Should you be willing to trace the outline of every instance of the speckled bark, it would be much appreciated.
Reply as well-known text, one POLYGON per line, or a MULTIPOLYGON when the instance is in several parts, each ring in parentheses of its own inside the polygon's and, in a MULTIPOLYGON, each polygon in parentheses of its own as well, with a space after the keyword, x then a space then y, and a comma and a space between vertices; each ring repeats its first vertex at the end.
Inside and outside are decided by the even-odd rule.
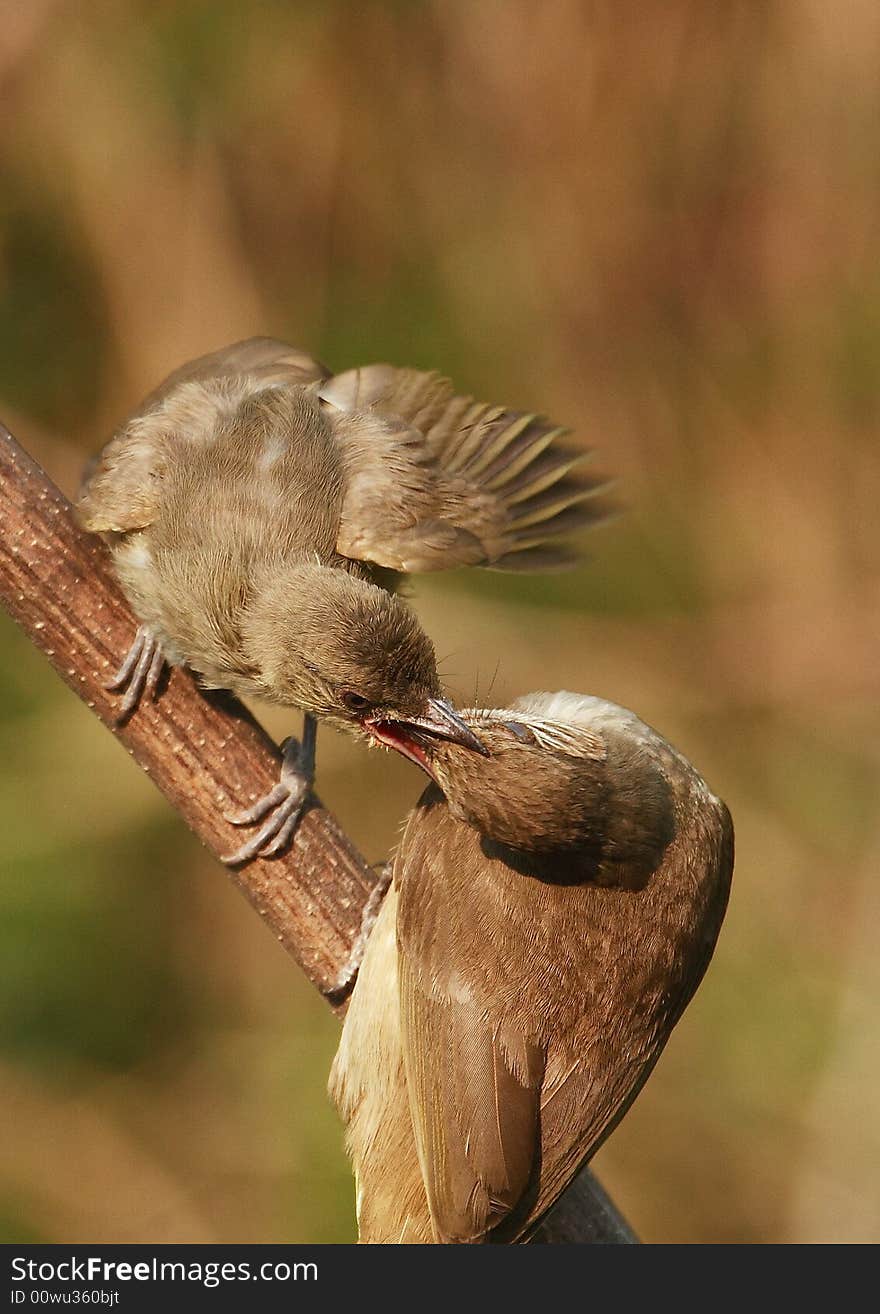
MULTIPOLYGON (((63 678, 147 772, 202 842, 217 856, 235 846, 241 836, 223 818, 224 811, 244 808, 269 790, 278 780, 280 751, 242 705, 231 695, 200 692, 190 674, 175 668, 157 704, 146 701, 125 726, 114 723, 120 697, 102 687, 119 665, 138 626, 112 575, 104 544, 75 525, 70 503, 0 425, 0 594, 6 607, 63 678)), ((258 860, 230 876, 313 983, 324 992, 332 985, 359 929, 361 909, 373 883, 373 875, 330 813, 315 800, 302 822, 289 853, 270 861, 258 860)))

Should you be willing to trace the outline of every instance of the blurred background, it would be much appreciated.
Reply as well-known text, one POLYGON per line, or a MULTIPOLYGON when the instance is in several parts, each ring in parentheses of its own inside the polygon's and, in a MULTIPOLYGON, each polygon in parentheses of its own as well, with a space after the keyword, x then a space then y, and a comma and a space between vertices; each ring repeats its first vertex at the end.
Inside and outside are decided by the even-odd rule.
MULTIPOLYGON (((442 370, 479 397, 552 413, 616 475, 625 513, 589 539, 590 559, 575 574, 534 580, 470 572, 416 581, 413 595, 457 698, 496 704, 525 690, 573 687, 630 705, 683 749, 732 808, 739 852, 730 910, 711 971, 642 1095, 593 1166, 645 1240, 682 1242, 875 1241, 880 1238, 878 766, 880 214, 880 8, 872 0, 739 2, 522 0, 366 4, 0 0, 0 416, 70 495, 84 460, 163 374, 188 358, 255 332, 282 336, 339 368, 378 359, 442 370)), ((149 783, 5 617, 0 622, 0 1232, 6 1241, 352 1241, 353 1186, 325 1084, 339 1023, 149 783)), ((384 855, 423 783, 414 768, 324 733, 317 785, 371 861, 384 855)), ((263 719, 279 738, 299 725, 277 710, 263 719)))

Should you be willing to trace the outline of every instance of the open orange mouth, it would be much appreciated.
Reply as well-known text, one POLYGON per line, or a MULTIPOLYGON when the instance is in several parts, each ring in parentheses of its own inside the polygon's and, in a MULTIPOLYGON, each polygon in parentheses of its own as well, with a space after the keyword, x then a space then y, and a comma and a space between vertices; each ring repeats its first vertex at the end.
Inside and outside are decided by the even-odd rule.
MULTIPOLYGON (((409 728, 405 722, 387 721, 366 722, 366 728, 377 742, 396 751, 416 764, 433 779, 435 779, 429 759, 423 747, 412 737, 407 732, 409 728)), ((416 729, 413 734, 419 734, 416 729)))

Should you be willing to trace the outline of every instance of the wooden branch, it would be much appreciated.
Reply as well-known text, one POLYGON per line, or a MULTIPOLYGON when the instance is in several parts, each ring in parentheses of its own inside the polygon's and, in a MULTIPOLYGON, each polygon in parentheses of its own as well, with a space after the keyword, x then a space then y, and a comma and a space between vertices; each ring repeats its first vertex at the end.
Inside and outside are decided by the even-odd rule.
MULTIPOLYGON (((120 699, 103 687, 120 663, 138 626, 113 576, 103 543, 77 526, 70 503, 0 425, 0 595, 6 607, 63 678, 123 744, 212 853, 218 856, 235 845, 235 833, 221 814, 248 806, 276 784, 281 760, 279 750, 246 709, 230 695, 201 692, 188 672, 175 668, 157 704, 146 701, 123 727, 114 722, 120 699)), ((333 817, 315 800, 299 827, 292 848, 279 859, 255 861, 229 875, 316 987, 330 989, 359 929, 361 911, 374 877, 333 817)))
POLYGON ((584 1165, 544 1220, 532 1239, 533 1244, 638 1244, 638 1238, 590 1169, 589 1165, 584 1165))
MULTIPOLYGON (((234 840, 223 812, 241 809, 266 793, 277 782, 281 752, 246 709, 232 695, 202 692, 189 673, 175 667, 157 703, 145 702, 125 725, 116 725, 119 697, 103 688, 130 645, 138 624, 114 579, 103 543, 77 526, 70 503, 0 423, 0 600, 61 676, 131 754, 210 851, 219 858, 234 840)), ((278 858, 254 861, 239 870, 224 869, 307 976, 326 995, 331 991, 360 927, 362 910, 375 878, 332 815, 315 798, 304 816, 289 850, 278 858)), ((618 1242, 636 1239, 586 1168, 571 1186, 578 1204, 564 1211, 566 1222, 542 1240, 618 1242), (583 1228, 571 1221, 581 1213, 583 1228)))

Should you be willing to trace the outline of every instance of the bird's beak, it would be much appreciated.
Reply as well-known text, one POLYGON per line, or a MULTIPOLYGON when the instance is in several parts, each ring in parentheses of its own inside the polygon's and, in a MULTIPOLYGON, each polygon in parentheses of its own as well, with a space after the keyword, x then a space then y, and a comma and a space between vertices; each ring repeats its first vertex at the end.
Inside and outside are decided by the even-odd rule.
POLYGON ((425 713, 419 717, 408 718, 398 724, 416 729, 427 735, 446 740, 460 745, 483 756, 490 756, 488 749, 446 700, 439 698, 430 698, 427 703, 425 713))
POLYGON ((456 743, 483 756, 490 756, 489 751, 448 702, 439 698, 430 698, 423 714, 417 717, 371 721, 366 723, 366 728, 377 742, 395 750, 419 765, 433 779, 434 772, 425 741, 431 738, 437 738, 456 743))

